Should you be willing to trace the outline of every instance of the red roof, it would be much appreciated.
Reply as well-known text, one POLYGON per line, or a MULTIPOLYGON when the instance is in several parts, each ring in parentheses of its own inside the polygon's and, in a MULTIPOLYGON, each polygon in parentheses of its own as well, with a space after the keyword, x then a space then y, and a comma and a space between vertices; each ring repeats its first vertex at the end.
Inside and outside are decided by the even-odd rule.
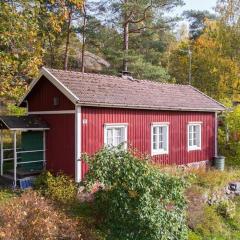
POLYGON ((168 84, 145 80, 140 80, 106 75, 68 71, 44 68, 42 73, 46 72, 52 77, 58 81, 74 96, 77 102, 82 105, 94 106, 128 108, 170 110, 180 110, 203 111, 221 111, 226 110, 224 106, 201 92, 195 88, 189 85, 168 84))

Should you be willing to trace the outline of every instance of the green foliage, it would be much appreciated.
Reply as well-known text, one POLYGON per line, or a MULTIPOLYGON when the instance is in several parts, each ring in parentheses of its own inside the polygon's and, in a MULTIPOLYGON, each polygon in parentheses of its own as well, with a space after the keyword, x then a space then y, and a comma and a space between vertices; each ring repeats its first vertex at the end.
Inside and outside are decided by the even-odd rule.
POLYGON ((229 182, 240 178, 240 170, 238 169, 231 169, 224 171, 220 171, 213 169, 206 171, 203 169, 196 169, 192 170, 192 173, 194 173, 196 177, 195 178, 193 181, 193 185, 194 184, 208 190, 212 191, 224 188, 229 182))
POLYGON ((233 219, 234 215, 235 217, 236 211, 236 207, 235 203, 230 200, 223 200, 225 201, 221 201, 217 206, 217 210, 218 214, 222 216, 223 218, 228 219, 233 219))
POLYGON ((61 203, 66 204, 73 203, 76 199, 77 190, 77 186, 73 179, 65 175, 61 174, 54 176, 49 172, 45 172, 36 178, 34 185, 36 189, 40 190, 41 193, 45 196, 49 197, 54 200, 61 203))
POLYGON ((26 110, 25 108, 21 108, 15 105, 15 104, 10 103, 8 104, 7 105, 7 114, 10 115, 21 116, 26 114, 26 110))
POLYGON ((133 71, 133 76, 139 79, 144 79, 155 80, 161 82, 168 82, 170 79, 170 77, 166 71, 160 64, 156 65, 154 65, 151 63, 146 61, 143 57, 138 55, 138 56, 134 58, 134 56, 132 59, 131 66, 129 69, 132 73, 133 71))
POLYGON ((218 238, 222 236, 227 234, 226 227, 224 224, 223 220, 221 218, 217 213, 215 209, 215 207, 207 206, 204 209, 204 213, 203 217, 197 226, 196 225, 195 231, 201 235, 204 236, 204 239, 213 239, 218 238))
POLYGON ((184 191, 186 184, 183 178, 170 175, 166 173, 162 173, 159 169, 153 167, 144 159, 139 159, 131 153, 118 149, 114 151, 106 148, 95 154, 93 158, 85 156, 85 159, 89 165, 89 171, 86 177, 86 185, 89 189, 96 182, 103 184, 105 188, 95 193, 95 205, 98 212, 103 215, 104 225, 109 230, 108 239, 120 239, 124 240, 131 239, 147 239, 151 240, 164 239, 187 239, 187 233, 185 207, 184 191))
POLYGON ((1 203, 6 202, 14 196, 16 195, 10 190, 8 189, 0 189, 0 204, 3 204, 1 203))
POLYGON ((240 166, 240 113, 240 106, 235 106, 237 107, 232 107, 232 110, 227 112, 221 117, 222 125, 219 129, 219 134, 218 138, 219 142, 219 153, 226 157, 226 162, 227 166, 231 166, 233 167, 240 166))
POLYGON ((205 172, 198 170, 193 171, 196 177, 190 188, 187 190, 186 194, 188 202, 188 225, 190 229, 189 235, 189 239, 213 240, 219 240, 240 239, 240 197, 235 197, 231 199, 226 199, 225 192, 224 190, 228 183, 236 180, 240 178, 240 170, 230 170, 230 169, 223 172, 212 170, 205 172), (218 200, 210 206, 206 201, 210 197, 215 196, 218 200))
POLYGON ((188 236, 188 240, 202 240, 202 237, 197 234, 194 232, 189 230, 188 236))

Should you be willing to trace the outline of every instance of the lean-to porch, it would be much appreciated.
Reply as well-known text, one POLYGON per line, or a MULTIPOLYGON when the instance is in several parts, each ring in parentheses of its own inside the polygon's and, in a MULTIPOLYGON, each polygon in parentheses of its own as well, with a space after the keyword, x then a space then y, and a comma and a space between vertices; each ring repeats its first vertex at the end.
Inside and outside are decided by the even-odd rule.
POLYGON ((47 124, 37 117, 29 116, 0 116, 0 173, 1 177, 7 179, 12 182, 13 187, 21 186, 21 183, 24 179, 35 176, 42 172, 45 168, 46 164, 46 131, 50 128, 48 128, 47 124))

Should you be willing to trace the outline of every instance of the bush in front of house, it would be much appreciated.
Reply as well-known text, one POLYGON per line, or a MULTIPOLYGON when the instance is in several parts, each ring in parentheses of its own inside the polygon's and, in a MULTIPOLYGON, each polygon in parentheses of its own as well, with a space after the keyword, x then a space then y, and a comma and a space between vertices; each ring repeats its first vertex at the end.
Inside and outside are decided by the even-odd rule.
POLYGON ((158 169, 154 167, 144 159, 139 159, 129 152, 120 149, 112 150, 105 148, 92 157, 85 156, 85 160, 89 165, 89 170, 87 174, 85 184, 90 189, 96 182, 104 185, 104 188, 95 193, 95 200, 94 202, 98 215, 103 217, 103 226, 107 228, 108 239, 129 240, 137 240, 179 239, 177 240, 187 239, 186 212, 185 214, 186 202, 184 196, 184 192, 186 183, 183 177, 178 177, 163 173, 158 169))
POLYGON ((232 167, 240 167, 240 160, 239 162, 240 156, 240 106, 233 106, 227 102, 227 106, 231 109, 231 111, 227 111, 222 114, 221 117, 221 124, 218 130, 218 138, 219 154, 220 154, 226 157, 226 165, 232 167))
POLYGON ((77 190, 77 184, 73 181, 75 180, 61 173, 55 176, 53 175, 49 172, 45 172, 36 178, 34 185, 35 189, 39 190, 43 195, 52 199, 60 203, 65 204, 71 203, 76 200, 77 190))
POLYGON ((54 240, 58 239, 73 240, 82 240, 81 234, 78 225, 79 223, 72 219, 68 218, 65 214, 58 211, 53 207, 51 203, 44 198, 33 191, 27 191, 29 192, 24 192, 21 196, 10 199, 4 204, 0 205, 0 239, 5 240, 36 240, 43 239, 54 240))

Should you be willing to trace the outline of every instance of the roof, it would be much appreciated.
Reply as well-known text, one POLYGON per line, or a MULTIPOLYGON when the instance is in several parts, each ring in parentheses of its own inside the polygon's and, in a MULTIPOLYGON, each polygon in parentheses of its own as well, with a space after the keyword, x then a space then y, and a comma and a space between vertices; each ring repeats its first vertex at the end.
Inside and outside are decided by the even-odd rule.
POLYGON ((0 116, 0 129, 17 130, 48 130, 49 128, 47 124, 39 118, 34 116, 0 116))
MULTIPOLYGON (((45 68, 43 68, 42 73, 71 100, 76 104, 91 106, 128 108, 139 109, 173 110, 200 111, 221 111, 226 110, 224 106, 193 87, 189 85, 168 84, 145 80, 140 80, 106 75, 68 71, 45 68)), ((36 81, 30 85, 30 91, 36 83, 36 81)), ((27 93, 23 99, 23 100, 27 97, 27 93)))

